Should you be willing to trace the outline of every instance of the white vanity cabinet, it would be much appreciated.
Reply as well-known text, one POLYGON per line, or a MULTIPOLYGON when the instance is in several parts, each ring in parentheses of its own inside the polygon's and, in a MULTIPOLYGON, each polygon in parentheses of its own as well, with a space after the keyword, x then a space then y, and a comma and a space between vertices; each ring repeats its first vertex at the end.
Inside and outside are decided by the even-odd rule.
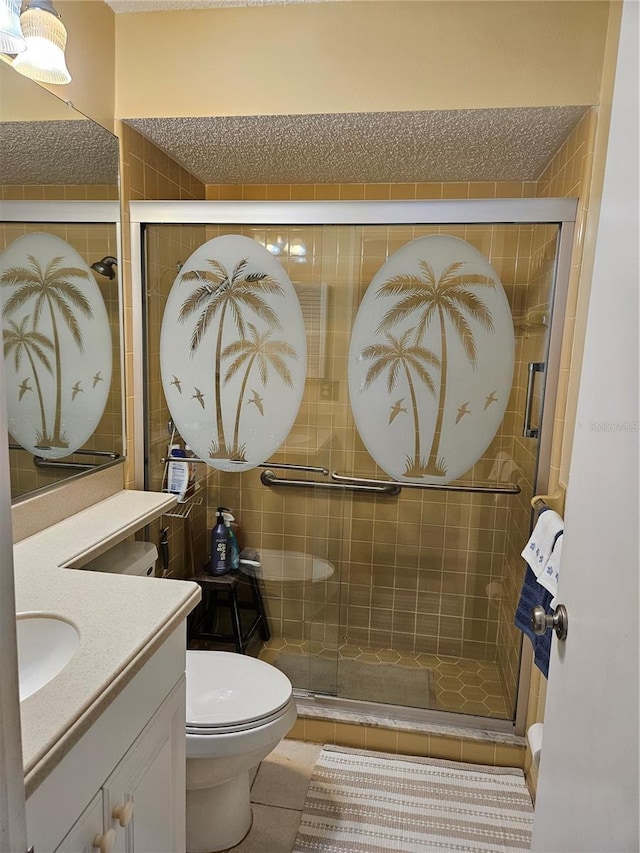
POLYGON ((37 853, 183 853, 185 842, 185 633, 183 624, 159 648, 27 800, 27 829, 29 843, 37 853))
POLYGON ((60 846, 56 849, 56 853, 95 853, 96 849, 93 842, 98 838, 104 839, 103 798, 101 790, 92 800, 90 804, 84 811, 60 846))
POLYGON ((107 828, 116 828, 117 840, 114 850, 120 853, 170 853, 184 848, 185 838, 184 810, 182 806, 185 800, 185 751, 184 678, 177 686, 150 723, 127 753, 103 787, 104 818, 111 821, 107 828))
POLYGON ((60 846, 56 848, 56 853, 155 853, 180 851, 184 845, 184 822, 182 809, 176 807, 184 798, 184 728, 184 679, 182 679, 167 698, 78 820, 60 846))

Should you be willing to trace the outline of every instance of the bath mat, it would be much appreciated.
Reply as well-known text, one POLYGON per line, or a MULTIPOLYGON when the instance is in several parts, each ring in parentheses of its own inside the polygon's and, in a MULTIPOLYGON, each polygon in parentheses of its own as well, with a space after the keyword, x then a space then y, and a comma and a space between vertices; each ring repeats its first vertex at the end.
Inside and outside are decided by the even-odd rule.
POLYGON ((292 853, 425 853, 429 851, 463 851, 467 853, 510 853, 529 849, 533 816, 533 809, 522 771, 514 768, 499 768, 426 758, 409 757, 324 745, 313 772, 292 853))
POLYGON ((334 659, 280 651, 272 663, 288 676, 294 686, 316 692, 335 693, 345 698, 422 708, 436 708, 433 671, 425 668, 409 668, 390 663, 373 663, 350 658, 340 658, 338 668, 334 659))

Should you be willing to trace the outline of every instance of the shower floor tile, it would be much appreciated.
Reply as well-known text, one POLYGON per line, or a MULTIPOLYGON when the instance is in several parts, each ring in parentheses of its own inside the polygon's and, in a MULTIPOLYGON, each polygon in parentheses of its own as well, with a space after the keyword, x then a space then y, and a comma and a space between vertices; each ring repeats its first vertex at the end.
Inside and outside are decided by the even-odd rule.
MULTIPOLYGON (((335 693, 338 673, 330 667, 330 659, 355 661, 360 660, 368 665, 384 664, 407 670, 407 684, 411 683, 417 669, 427 669, 432 672, 435 697, 431 710, 448 711, 508 720, 510 714, 500 679, 497 664, 486 660, 479 661, 471 659, 429 654, 408 654, 388 649, 363 648, 352 645, 337 647, 324 646, 318 651, 318 643, 314 641, 312 649, 308 642, 288 643, 284 638, 274 638, 262 646, 257 655, 261 659, 277 665, 277 658, 283 655, 294 655, 300 659, 300 665, 295 668, 298 672, 308 664, 310 676, 305 683, 294 683, 295 687, 331 693, 335 693), (325 665, 321 669, 315 660, 320 656, 325 665)), ((398 693, 395 704, 402 705, 411 704, 398 693)))

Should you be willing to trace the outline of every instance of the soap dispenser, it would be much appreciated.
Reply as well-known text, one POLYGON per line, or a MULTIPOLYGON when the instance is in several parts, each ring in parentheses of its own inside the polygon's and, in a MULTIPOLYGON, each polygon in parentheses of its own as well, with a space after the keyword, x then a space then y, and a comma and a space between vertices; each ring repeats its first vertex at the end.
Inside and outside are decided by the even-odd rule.
POLYGON ((216 513, 216 523, 211 532, 211 550, 210 573, 213 575, 223 575, 229 573, 231 566, 231 546, 229 534, 229 529, 225 523, 223 515, 225 511, 223 507, 218 507, 216 513))

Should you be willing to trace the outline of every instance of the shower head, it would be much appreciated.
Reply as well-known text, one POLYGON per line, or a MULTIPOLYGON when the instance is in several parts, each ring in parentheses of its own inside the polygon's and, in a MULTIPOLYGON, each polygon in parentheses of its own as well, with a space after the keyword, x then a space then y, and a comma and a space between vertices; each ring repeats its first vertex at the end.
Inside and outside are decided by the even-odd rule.
POLYGON ((116 274, 114 268, 114 266, 118 264, 117 258, 110 256, 103 257, 103 259, 92 264, 91 268, 100 274, 110 279, 114 279, 116 274))

